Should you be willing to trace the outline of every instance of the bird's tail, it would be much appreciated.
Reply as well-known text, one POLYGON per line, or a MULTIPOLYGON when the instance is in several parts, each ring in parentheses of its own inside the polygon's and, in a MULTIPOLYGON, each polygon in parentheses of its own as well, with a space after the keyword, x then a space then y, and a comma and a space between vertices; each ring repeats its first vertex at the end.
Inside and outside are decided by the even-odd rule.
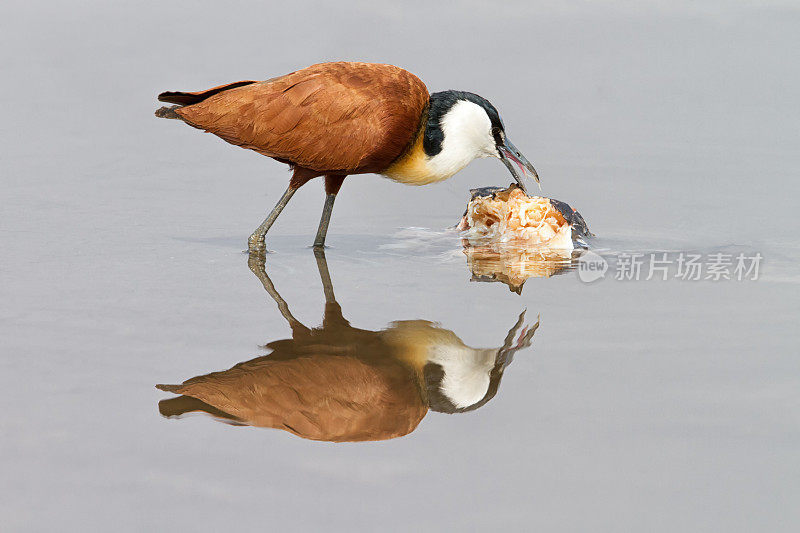
POLYGON ((180 384, 157 384, 155 387, 160 390, 167 392, 172 392, 180 395, 180 389, 182 389, 184 385, 180 384))
MULTIPOLYGON (((237 417, 221 410, 196 398, 184 395, 173 398, 166 399, 159 401, 158 406, 159 411, 162 416, 169 418, 175 417, 179 418, 189 413, 205 413, 219 420, 232 425, 248 425, 237 417)), ((157 388, 171 392, 175 392, 171 388, 180 386, 158 385, 157 388)))
POLYGON ((158 403, 159 412, 162 416, 169 417, 178 417, 191 412, 202 412, 207 410, 208 405, 201 401, 188 396, 179 396, 179 397, 162 400, 158 403))
POLYGON ((252 84, 258 82, 251 80, 244 80, 221 85, 207 90, 191 92, 183 91, 169 91, 163 92, 158 95, 158 101, 182 105, 191 105, 201 102, 206 99, 219 93, 240 87, 252 84))
POLYGON ((182 120, 182 117, 175 111, 183 106, 180 105, 175 105, 171 106, 163 106, 155 111, 155 116, 159 118, 174 119, 182 120))
POLYGON ((222 92, 258 82, 251 80, 244 80, 218 86, 204 91, 189 92, 181 91, 166 91, 158 95, 158 100, 162 102, 172 103, 177 105, 162 107, 156 110, 155 116, 160 118, 177 119, 183 119, 176 111, 182 107, 198 103, 210 97, 222 92))

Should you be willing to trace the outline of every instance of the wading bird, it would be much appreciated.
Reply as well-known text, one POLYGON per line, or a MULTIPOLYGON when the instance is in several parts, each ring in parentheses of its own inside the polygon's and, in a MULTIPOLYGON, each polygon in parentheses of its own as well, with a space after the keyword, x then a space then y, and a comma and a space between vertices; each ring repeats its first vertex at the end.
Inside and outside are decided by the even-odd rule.
POLYGON ((287 188, 274 208, 249 239, 250 251, 265 250, 265 235, 297 189, 314 177, 325 176, 326 199, 314 246, 323 247, 335 198, 346 175, 376 173, 405 184, 424 185, 448 179, 476 158, 497 157, 503 162, 524 190, 524 176, 528 173, 539 181, 535 169, 506 136, 504 125, 495 107, 487 100, 473 93, 451 90, 429 94, 425 84, 412 73, 392 65, 349 62, 321 63, 283 76, 261 81, 240 81, 197 92, 163 92, 158 99, 175 105, 158 109, 155 116, 182 120, 191 126, 215 134, 227 142, 252 150, 290 165, 293 173, 287 188))
POLYGON ((292 338, 275 341, 266 345, 273 353, 237 365, 227 370, 192 378, 179 385, 156 385, 159 389, 181 395, 158 403, 163 416, 176 417, 191 412, 203 412, 228 423, 281 429, 306 439, 342 442, 392 439, 414 431, 429 410, 448 413, 460 413, 474 410, 484 405, 496 395, 502 377, 516 352, 529 346, 540 322, 524 327, 524 310, 500 347, 483 349, 469 347, 453 332, 426 320, 397 321, 381 331, 364 330, 350 326, 335 298, 323 250, 316 250, 326 300, 323 324, 317 328, 308 328, 296 319, 266 273, 263 254, 251 254, 249 264, 292 328, 292 338))

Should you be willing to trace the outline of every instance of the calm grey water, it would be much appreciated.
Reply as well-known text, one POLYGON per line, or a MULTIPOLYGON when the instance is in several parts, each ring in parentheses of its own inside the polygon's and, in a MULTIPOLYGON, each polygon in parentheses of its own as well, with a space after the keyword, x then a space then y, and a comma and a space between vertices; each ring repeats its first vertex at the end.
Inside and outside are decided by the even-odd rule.
MULTIPOLYGON (((6 531, 372 530, 713 531, 796 531, 800 520, 800 389, 798 169, 800 165, 800 76, 796 70, 800 15, 796 2, 584 3, 565 8, 541 3, 338 3, 134 2, 36 3, 7 1, 0 8, 1 140, 0 383, 0 518, 6 531), (161 90, 195 90, 238 79, 271 77, 321 60, 389 61, 417 73, 432 90, 467 89, 485 96, 500 109, 511 137, 540 171, 544 193, 577 207, 598 236, 594 248, 612 263, 605 279, 586 285, 574 273, 528 280, 519 296, 500 283, 474 283, 456 235, 441 231, 458 220, 471 187, 508 184, 510 177, 498 161, 479 161, 446 183, 423 188, 404 187, 372 176, 348 177, 334 211, 326 258, 338 301, 352 326, 377 332, 395 320, 436 321, 473 347, 498 347, 522 310, 541 323, 530 348, 517 353, 493 399, 477 411, 453 415, 430 412, 408 436, 382 442, 339 444, 309 441, 275 429, 229 426, 202 415, 170 420, 159 415, 158 402, 172 396, 153 387, 228 368, 266 353, 263 344, 292 336, 289 327, 246 262, 245 240, 282 191, 288 176, 283 166, 152 114, 161 90), (762 253, 764 260, 758 281, 617 281, 612 277, 622 253, 762 253)), ((323 198, 320 183, 302 188, 270 234, 266 271, 298 320, 312 327, 321 322, 325 299, 311 244, 323 198)))

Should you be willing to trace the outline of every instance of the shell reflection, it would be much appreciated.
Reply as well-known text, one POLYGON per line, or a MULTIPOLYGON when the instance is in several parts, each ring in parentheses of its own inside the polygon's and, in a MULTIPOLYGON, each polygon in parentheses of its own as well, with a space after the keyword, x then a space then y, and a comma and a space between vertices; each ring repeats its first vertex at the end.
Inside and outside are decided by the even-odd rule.
POLYGON ((241 363, 227 370, 192 378, 179 385, 157 385, 159 389, 181 395, 158 403, 163 416, 174 417, 191 412, 202 412, 232 424, 281 429, 307 439, 337 442, 383 440, 403 436, 414 430, 430 409, 451 414, 478 409, 495 396, 504 372, 518 350, 529 346, 539 323, 524 326, 524 311, 507 334, 501 346, 494 348, 475 348, 465 345, 454 332, 426 320, 396 321, 379 332, 355 328, 345 319, 335 298, 324 254, 318 252, 317 259, 326 299, 322 326, 310 329, 296 319, 266 273, 263 256, 252 255, 249 264, 291 327, 292 337, 268 343, 271 354, 241 363))
POLYGON ((584 251, 580 249, 571 250, 536 247, 528 248, 502 243, 476 243, 463 239, 463 251, 467 258, 467 262, 472 274, 472 281, 489 282, 500 282, 506 284, 513 293, 521 294, 524 283, 531 278, 542 278, 564 273, 574 268, 577 260, 584 251))

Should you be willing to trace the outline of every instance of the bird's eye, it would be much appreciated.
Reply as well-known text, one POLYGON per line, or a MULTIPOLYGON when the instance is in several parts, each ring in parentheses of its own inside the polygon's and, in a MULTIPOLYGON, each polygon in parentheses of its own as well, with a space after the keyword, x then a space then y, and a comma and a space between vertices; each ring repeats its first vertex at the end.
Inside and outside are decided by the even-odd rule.
POLYGON ((491 131, 495 141, 498 144, 502 144, 503 142, 502 134, 502 130, 498 127, 493 127, 491 131))

